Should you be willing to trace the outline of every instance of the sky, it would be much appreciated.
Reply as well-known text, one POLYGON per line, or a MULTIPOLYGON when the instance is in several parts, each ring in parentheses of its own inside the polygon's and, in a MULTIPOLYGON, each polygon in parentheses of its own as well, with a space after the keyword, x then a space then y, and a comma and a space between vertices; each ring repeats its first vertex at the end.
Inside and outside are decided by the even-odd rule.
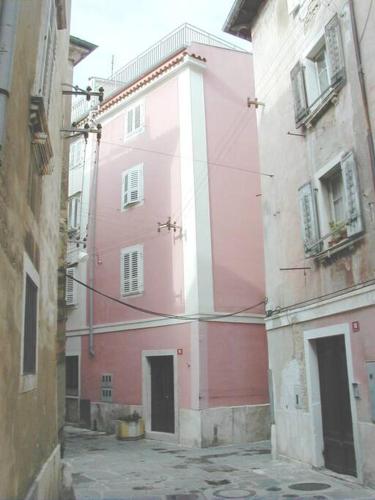
POLYGON ((97 49, 75 68, 74 83, 86 87, 91 76, 108 77, 111 73, 112 61, 114 55, 114 70, 118 69, 183 23, 187 22, 237 45, 250 50, 250 44, 233 36, 223 33, 222 27, 235 0, 72 0, 71 34, 98 45, 97 49))

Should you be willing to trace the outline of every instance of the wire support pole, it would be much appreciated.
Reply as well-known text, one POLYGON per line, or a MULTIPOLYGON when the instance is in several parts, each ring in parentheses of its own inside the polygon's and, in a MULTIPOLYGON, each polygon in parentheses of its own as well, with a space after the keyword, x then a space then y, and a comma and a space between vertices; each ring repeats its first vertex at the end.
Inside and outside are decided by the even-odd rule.
POLYGON ((93 216, 89 218, 90 224, 90 229, 89 234, 90 238, 89 253, 89 263, 88 267, 89 275, 89 326, 89 354, 94 357, 95 355, 93 331, 94 315, 94 276, 95 272, 96 248, 96 220, 97 196, 97 185, 98 171, 100 147, 100 141, 98 140, 96 144, 95 158, 94 161, 92 177, 91 192, 90 215, 93 216))

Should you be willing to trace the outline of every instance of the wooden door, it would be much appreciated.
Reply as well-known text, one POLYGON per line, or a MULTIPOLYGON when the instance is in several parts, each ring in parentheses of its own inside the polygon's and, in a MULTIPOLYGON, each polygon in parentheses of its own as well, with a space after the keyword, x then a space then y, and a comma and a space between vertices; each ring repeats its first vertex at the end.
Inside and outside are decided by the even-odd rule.
POLYGON ((343 335, 328 337, 316 340, 319 370, 321 401, 323 430, 325 467, 339 473, 356 476, 356 466, 353 435, 353 428, 350 401, 348 376, 346 359, 345 340, 343 335))
POLYGON ((174 393, 174 379, 173 356, 155 356, 149 358, 151 370, 151 430, 161 432, 174 433, 175 429, 174 393))

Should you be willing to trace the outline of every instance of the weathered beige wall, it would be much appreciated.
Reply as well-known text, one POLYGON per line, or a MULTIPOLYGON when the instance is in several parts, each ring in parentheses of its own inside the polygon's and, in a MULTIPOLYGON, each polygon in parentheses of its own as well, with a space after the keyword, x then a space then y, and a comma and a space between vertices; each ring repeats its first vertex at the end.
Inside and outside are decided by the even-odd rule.
MULTIPOLYGON (((256 93, 259 100, 265 102, 265 106, 257 109, 261 167, 263 171, 276 174, 273 180, 263 176, 262 183, 265 242, 266 286, 270 308, 283 307, 353 285, 375 277, 375 227, 369 203, 375 202, 375 198, 365 131, 365 121, 356 67, 348 4, 346 0, 337 0, 328 7, 322 0, 310 0, 306 3, 317 6, 315 13, 307 24, 297 15, 296 20, 287 13, 287 0, 269 0, 263 10, 253 32, 256 93), (298 188, 311 179, 318 170, 338 154, 351 149, 355 150, 362 194, 362 205, 366 231, 362 242, 357 244, 356 249, 328 266, 320 265, 313 259, 305 259, 301 231, 298 188), (290 80, 290 70, 323 31, 325 25, 336 12, 340 15, 346 64, 347 82, 339 93, 337 105, 330 107, 311 129, 307 129, 306 138, 287 135, 288 131, 301 134, 295 127, 293 98, 290 80), (302 271, 287 272, 280 271, 280 267, 296 267, 305 265, 313 267, 305 277, 302 271)), ((362 42, 362 49, 374 129, 375 125, 375 74, 373 59, 375 12, 373 8, 362 42)), ((359 29, 361 35, 371 0, 355 1, 359 29)))
POLYGON ((67 164, 60 132, 66 110, 61 92, 61 82, 70 81, 67 67, 69 36, 68 30, 58 31, 58 41, 49 127, 54 155, 53 161, 54 167, 53 173, 41 179, 40 219, 35 218, 28 204, 27 191, 30 160, 29 101, 34 80, 38 41, 42 2, 38 0, 26 0, 21 2, 17 31, 12 84, 8 106, 3 164, 0 170, 0 355, 0 498, 13 499, 22 499, 37 475, 58 444, 58 429, 62 422, 62 417, 58 415, 57 377, 57 351, 62 349, 62 339, 57 337, 57 273, 60 245, 64 243, 64 239, 60 240, 60 221, 61 179, 67 164), (39 296, 38 373, 36 389, 23 393, 19 391, 21 362, 23 258, 27 233, 40 253, 39 273, 40 281, 39 296))

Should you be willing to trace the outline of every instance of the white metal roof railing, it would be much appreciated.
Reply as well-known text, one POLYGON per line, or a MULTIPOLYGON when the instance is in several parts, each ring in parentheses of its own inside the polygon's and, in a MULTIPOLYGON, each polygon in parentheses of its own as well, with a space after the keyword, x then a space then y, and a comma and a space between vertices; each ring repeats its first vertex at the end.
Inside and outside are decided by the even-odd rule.
MULTIPOLYGON (((237 46, 186 23, 179 27, 156 43, 124 66, 115 72, 107 79, 97 79, 94 82, 94 87, 104 86, 105 92, 105 98, 107 98, 117 89, 131 83, 155 67, 159 65, 170 56, 195 42, 207 45, 225 48, 238 51, 245 52, 245 50, 237 46)), ((72 120, 77 121, 81 118, 91 109, 96 106, 98 102, 97 97, 88 102, 85 98, 81 98, 74 101, 72 107, 72 120)))

